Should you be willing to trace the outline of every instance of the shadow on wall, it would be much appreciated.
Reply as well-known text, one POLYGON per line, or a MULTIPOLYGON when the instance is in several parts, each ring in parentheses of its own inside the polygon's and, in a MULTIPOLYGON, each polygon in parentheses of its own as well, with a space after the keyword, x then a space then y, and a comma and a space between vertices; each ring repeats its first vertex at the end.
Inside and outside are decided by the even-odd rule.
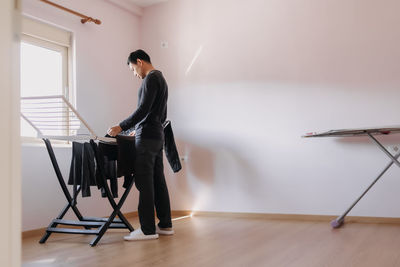
POLYGON ((177 173, 173 173, 169 167, 168 178, 169 188, 171 191, 170 196, 175 199, 171 202, 179 207, 172 207, 172 209, 192 210, 198 201, 195 196, 203 189, 201 188, 210 187, 215 182, 214 169, 214 159, 212 151, 209 150, 204 147, 192 144, 181 139, 175 138, 177 148, 181 158, 182 170, 177 173), (195 181, 191 178, 194 177, 195 181))
POLYGON ((215 156, 212 150, 208 149, 209 148, 199 146, 192 143, 185 143, 185 147, 186 155, 189 160, 187 162, 187 172, 191 173, 196 179, 207 185, 212 185, 215 181, 215 156))
POLYGON ((240 146, 235 149, 235 141, 224 139, 225 143, 220 142, 217 144, 212 143, 200 144, 192 141, 179 139, 177 145, 182 158, 186 158, 183 162, 183 168, 174 181, 174 186, 177 191, 186 193, 185 200, 187 206, 191 203, 189 209, 198 210, 217 210, 222 208, 224 211, 231 210, 235 210, 235 207, 227 206, 236 198, 240 197, 241 194, 246 195, 246 197, 251 203, 254 195, 254 202, 259 197, 265 195, 265 182, 260 172, 257 171, 256 165, 252 164, 250 157, 239 150, 240 146))

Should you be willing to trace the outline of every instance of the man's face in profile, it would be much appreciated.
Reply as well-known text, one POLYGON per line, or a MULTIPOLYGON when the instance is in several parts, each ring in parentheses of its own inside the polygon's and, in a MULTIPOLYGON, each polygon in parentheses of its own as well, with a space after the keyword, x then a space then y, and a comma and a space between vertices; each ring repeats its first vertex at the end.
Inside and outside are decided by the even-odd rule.
POLYGON ((131 69, 134 73, 134 75, 140 78, 142 78, 143 77, 141 65, 142 62, 138 60, 137 64, 135 64, 131 62, 130 61, 129 65, 130 71, 131 69))

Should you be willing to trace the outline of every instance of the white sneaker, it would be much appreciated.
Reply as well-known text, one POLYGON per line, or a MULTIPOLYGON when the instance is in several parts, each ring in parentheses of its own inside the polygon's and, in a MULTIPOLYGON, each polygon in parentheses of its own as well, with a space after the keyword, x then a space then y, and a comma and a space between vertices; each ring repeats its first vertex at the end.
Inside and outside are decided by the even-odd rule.
POLYGON ((157 226, 156 224, 156 233, 162 235, 173 235, 175 233, 173 229, 171 228, 159 228, 158 224, 157 226))
POLYGON ((131 232, 128 236, 124 236, 124 240, 130 241, 147 240, 154 239, 158 239, 159 235, 158 234, 146 235, 142 232, 141 228, 139 228, 131 232))

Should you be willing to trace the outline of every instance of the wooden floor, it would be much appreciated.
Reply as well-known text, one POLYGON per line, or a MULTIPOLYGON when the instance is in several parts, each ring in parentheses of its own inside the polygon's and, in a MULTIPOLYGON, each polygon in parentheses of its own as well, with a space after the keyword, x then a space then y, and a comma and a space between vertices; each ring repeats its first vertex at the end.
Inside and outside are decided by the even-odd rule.
MULTIPOLYGON (((23 266, 105 266, 109 267, 120 266, 260 266, 319 266, 380 266, 400 266, 400 225, 380 224, 348 223, 339 229, 331 229, 328 222, 315 222, 216 217, 195 216, 174 221, 174 228, 177 233, 173 236, 162 236, 157 240, 130 242, 121 239, 128 232, 119 230, 108 231, 97 246, 92 248, 88 244, 93 236, 52 234, 45 244, 38 244, 39 237, 28 238, 23 240, 22 257, 23 266)), ((137 218, 132 220, 134 228, 138 226, 137 218)))

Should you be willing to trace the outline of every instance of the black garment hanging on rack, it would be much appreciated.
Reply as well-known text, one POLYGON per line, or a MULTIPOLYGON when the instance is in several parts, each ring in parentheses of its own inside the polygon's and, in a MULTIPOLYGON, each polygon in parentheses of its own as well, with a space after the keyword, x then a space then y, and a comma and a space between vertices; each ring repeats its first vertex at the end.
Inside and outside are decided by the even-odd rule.
POLYGON ((90 143, 93 149, 98 155, 97 161, 101 168, 97 167, 96 170, 96 179, 98 187, 101 190, 103 198, 105 196, 104 187, 102 183, 102 176, 109 180, 112 193, 114 197, 118 197, 118 192, 117 177, 124 176, 124 180, 123 187, 126 188, 131 184, 133 178, 132 177, 134 171, 135 151, 135 137, 133 136, 118 135, 116 138, 117 143, 109 143, 101 142, 97 145, 93 140, 90 143))
POLYGON ((131 183, 132 175, 134 172, 134 166, 136 154, 135 137, 133 136, 117 135, 118 157, 117 164, 118 176, 125 176, 123 187, 125 188, 131 183))
POLYGON ((77 195, 77 186, 81 185, 82 197, 87 197, 91 196, 90 187, 97 185, 101 191, 102 197, 106 197, 101 175, 104 175, 107 180, 110 180, 110 188, 114 198, 118 197, 117 165, 118 151, 117 144, 100 143, 97 149, 97 144, 93 142, 93 144, 86 142, 85 143, 73 142, 72 145, 72 157, 68 184, 73 186, 73 197, 76 202, 77 195), (102 156, 95 161, 94 150, 99 149, 102 156), (104 172, 100 174, 98 164, 102 164, 104 172))
POLYGON ((177 172, 182 168, 180 160, 178 151, 176 147, 176 146, 172 129, 171 122, 167 120, 164 124, 164 148, 166 156, 171 167, 175 174, 177 172))
POLYGON ((73 186, 73 194, 75 201, 77 196, 77 186, 80 185, 82 192, 82 197, 87 197, 91 196, 90 187, 96 185, 95 176, 95 163, 94 152, 91 146, 88 142, 82 143, 76 142, 72 142, 72 156, 68 184, 73 186))
POLYGON ((110 180, 110 187, 112 195, 116 199, 118 195, 117 167, 116 167, 118 155, 118 149, 117 145, 113 143, 113 144, 101 142, 97 145, 92 139, 90 143, 92 148, 95 152, 96 156, 97 167, 95 177, 96 175, 96 182, 98 187, 101 191, 102 197, 107 197, 104 189, 103 176, 106 180, 110 180))

